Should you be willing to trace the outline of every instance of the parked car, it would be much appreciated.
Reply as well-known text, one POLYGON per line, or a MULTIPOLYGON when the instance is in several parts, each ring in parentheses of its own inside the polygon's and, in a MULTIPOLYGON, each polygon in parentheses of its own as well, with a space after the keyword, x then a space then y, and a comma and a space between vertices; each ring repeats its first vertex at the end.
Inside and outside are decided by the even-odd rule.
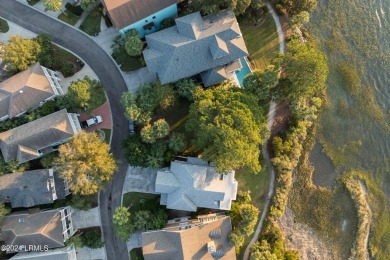
POLYGON ((135 130, 135 125, 133 121, 131 120, 129 120, 129 130, 130 134, 134 134, 135 130))
POLYGON ((98 115, 96 116, 95 116, 84 121, 80 122, 80 124, 82 128, 86 128, 99 124, 103 122, 102 116, 98 115))

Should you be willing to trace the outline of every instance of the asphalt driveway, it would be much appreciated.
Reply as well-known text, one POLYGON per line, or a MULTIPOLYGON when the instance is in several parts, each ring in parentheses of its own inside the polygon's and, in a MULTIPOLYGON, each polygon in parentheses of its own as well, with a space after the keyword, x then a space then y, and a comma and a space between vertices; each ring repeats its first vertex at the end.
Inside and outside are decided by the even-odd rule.
POLYGON ((108 258, 116 260, 125 259, 129 259, 126 244, 122 241, 114 236, 112 224, 112 215, 111 208, 115 209, 121 202, 121 193, 127 168, 127 163, 121 148, 122 139, 128 134, 127 122, 124 116, 124 110, 119 102, 122 92, 127 91, 127 86, 118 68, 111 58, 87 35, 78 30, 24 4, 17 1, 6 1, 2 0, 0 3, 0 16, 8 20, 37 34, 48 33, 52 35, 54 42, 70 50, 83 59, 93 70, 102 82, 112 106, 111 109, 113 117, 113 136, 111 146, 111 150, 115 157, 120 162, 118 171, 114 176, 112 181, 100 195, 100 205, 102 226, 108 258))

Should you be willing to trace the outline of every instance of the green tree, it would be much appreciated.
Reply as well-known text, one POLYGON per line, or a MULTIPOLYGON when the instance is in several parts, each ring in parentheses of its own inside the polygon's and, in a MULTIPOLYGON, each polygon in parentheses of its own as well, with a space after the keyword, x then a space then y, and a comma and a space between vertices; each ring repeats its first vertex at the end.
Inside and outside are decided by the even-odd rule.
POLYGON ((74 208, 86 211, 96 206, 97 202, 97 193, 89 195, 84 195, 72 194, 72 198, 69 204, 74 208))
POLYGON ((27 69, 31 65, 37 62, 38 56, 41 50, 41 48, 38 42, 33 40, 29 38, 23 38, 19 36, 9 36, 8 44, 3 46, 2 52, 0 53, 4 63, 6 64, 10 64, 11 69, 15 71, 21 71, 27 69))
POLYGON ((259 10, 264 4, 264 0, 251 0, 251 7, 256 10, 259 10))
POLYGON ((93 249, 99 248, 103 247, 104 244, 102 240, 101 234, 95 230, 90 230, 92 231, 88 231, 81 234, 81 240, 83 245, 93 249))
POLYGON ((92 108, 91 106, 93 103, 93 88, 97 86, 99 82, 86 76, 83 78, 71 83, 67 92, 66 97, 68 104, 68 106, 75 108, 81 108, 88 109, 92 108))
POLYGON ((145 210, 141 210, 136 212, 134 218, 133 222, 135 230, 138 230, 145 231, 151 228, 151 222, 150 222, 152 215, 150 211, 145 210))
POLYGON ((173 86, 168 84, 168 85, 155 84, 155 94, 158 105, 161 109, 165 111, 168 110, 174 106, 176 98, 175 93, 173 86))
POLYGON ((0 202, 0 220, 5 216, 10 213, 10 209, 5 206, 4 203, 0 202))
POLYGON ((186 124, 186 129, 194 134, 195 137, 193 141, 194 146, 199 149, 203 149, 203 158, 216 164, 216 170, 221 173, 228 172, 241 167, 247 167, 250 172, 259 172, 261 168, 259 162, 259 158, 260 152, 259 147, 267 136, 261 136, 260 133, 265 133, 260 129, 265 129, 265 118, 255 96, 247 93, 240 89, 231 87, 228 85, 221 85, 221 86, 205 90, 197 90, 195 94, 195 102, 190 106, 189 118, 186 124))
POLYGON ((289 14, 289 15, 293 16, 303 11, 307 11, 308 12, 315 9, 315 8, 317 4, 317 0, 282 0, 283 5, 287 10, 289 14))
POLYGON ((179 133, 174 133, 170 136, 169 140, 169 144, 168 142, 169 150, 170 148, 173 152, 178 153, 182 151, 185 147, 185 138, 183 134, 179 133))
POLYGON ((151 146, 147 155, 146 162, 147 167, 154 168, 160 168, 164 166, 165 159, 164 156, 167 150, 167 146, 166 142, 162 140, 159 140, 151 146))
POLYGON ((50 34, 44 33, 36 37, 35 40, 39 45, 41 49, 41 50, 37 58, 41 65, 48 68, 52 67, 55 58, 54 55, 54 47, 52 41, 52 37, 50 34))
POLYGON ((275 67, 274 65, 269 65, 264 71, 256 70, 251 74, 250 74, 244 78, 244 89, 257 96, 261 102, 262 101, 269 100, 271 97, 271 91, 273 87, 275 87, 278 81, 278 75, 279 71, 275 67))
POLYGON ((159 209, 156 213, 152 214, 151 220, 150 220, 152 225, 152 229, 157 229, 155 230, 162 229, 167 223, 168 216, 165 210, 161 209, 159 209))
POLYGON ((237 198, 236 202, 242 204, 250 204, 251 202, 251 197, 249 192, 245 192, 241 191, 242 192, 238 192, 237 197, 237 198))
POLYGON ((43 168, 51 168, 53 165, 54 161, 58 156, 58 154, 56 153, 51 153, 46 155, 40 159, 40 164, 41 164, 43 168))
POLYGON ((236 15, 240 15, 244 14, 246 10, 251 4, 251 0, 229 0, 232 1, 236 1, 236 5, 234 9, 232 10, 234 11, 236 15))
POLYGON ((110 146, 101 140, 96 133, 86 133, 81 131, 78 135, 74 136, 70 141, 64 144, 59 147, 59 157, 55 160, 54 169, 60 174, 63 179, 67 181, 71 189, 74 194, 87 195, 94 194, 104 187, 105 183, 109 181, 114 173, 117 169, 117 165, 111 153, 109 153, 110 146))
POLYGON ((149 111, 150 112, 154 111, 158 105, 158 101, 157 97, 155 93, 155 86, 159 84, 161 84, 157 81, 147 84, 142 84, 139 88, 137 92, 137 102, 138 106, 141 110, 141 111, 145 112, 149 111))
POLYGON ((142 53, 143 47, 143 43, 139 38, 138 36, 133 36, 128 38, 125 44, 125 49, 129 56, 140 56, 142 53))
POLYGON ((130 237, 133 232, 133 227, 130 222, 130 217, 131 215, 127 207, 117 207, 113 216, 113 222, 116 234, 116 235, 124 241, 127 241, 130 237))
POLYGON ((146 144, 144 144, 139 136, 140 135, 129 135, 123 142, 123 147, 125 154, 126 158, 130 165, 135 166, 145 167, 147 166, 146 162, 146 158, 147 150, 146 144))
POLYGON ((164 120, 166 119, 159 119, 153 123, 153 131, 156 139, 160 139, 166 137, 169 133, 170 128, 168 123, 164 120))
POLYGON ((80 5, 83 10, 90 11, 94 8, 97 2, 97 0, 81 0, 80 3, 80 5))
POLYGON ((245 240, 245 238, 241 232, 237 229, 234 229, 229 235, 229 240, 231 245, 235 246, 236 250, 236 252, 239 252, 239 248, 244 244, 245 240))
POLYGON ((196 88, 199 87, 191 78, 187 78, 180 80, 177 82, 175 84, 176 89, 179 95, 179 96, 184 97, 191 101, 193 100, 193 95, 196 88))
POLYGON ((43 3, 45 8, 50 11, 60 11, 62 8, 62 0, 44 0, 44 2, 43 3))
POLYGON ((278 259, 277 255, 273 254, 270 246, 266 240, 262 240, 260 245, 259 241, 254 244, 251 248, 251 255, 250 260, 276 260, 278 259))
POLYGON ((292 22, 299 28, 303 26, 305 24, 309 22, 310 18, 310 14, 306 11, 303 11, 297 14, 292 17, 292 22))
POLYGON ((154 129, 152 125, 149 124, 145 126, 141 129, 140 136, 141 134, 141 139, 143 142, 151 144, 156 142, 156 135, 154 129))
POLYGON ((81 239, 81 234, 76 234, 72 236, 67 240, 65 242, 65 246, 69 246, 73 244, 75 248, 82 248, 83 246, 82 237, 81 239))
POLYGON ((294 38, 287 45, 287 51, 285 55, 282 55, 282 66, 285 71, 285 76, 288 82, 289 87, 283 88, 284 95, 288 97, 292 100, 296 99, 302 96, 310 97, 317 94, 325 89, 325 82, 327 77, 328 71, 326 56, 314 46, 309 44, 301 43, 298 39, 294 38))

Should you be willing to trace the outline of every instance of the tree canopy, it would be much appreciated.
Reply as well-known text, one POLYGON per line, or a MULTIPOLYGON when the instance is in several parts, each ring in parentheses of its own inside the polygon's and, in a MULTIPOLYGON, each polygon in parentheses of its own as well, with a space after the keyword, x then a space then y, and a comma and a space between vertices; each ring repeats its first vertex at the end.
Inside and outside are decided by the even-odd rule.
POLYGON ((62 0, 44 0, 43 5, 44 3, 45 8, 50 11, 60 11, 62 8, 62 0))
POLYGON ((4 203, 0 202, 0 220, 6 215, 9 213, 10 213, 10 209, 6 207, 5 207, 4 203))
POLYGON ((96 0, 81 0, 80 3, 81 8, 84 10, 89 11, 94 7, 96 2, 98 1, 96 0))
POLYGON ((244 89, 257 96, 261 102, 262 101, 269 100, 271 97, 271 91, 273 87, 275 87, 278 82, 278 76, 279 70, 273 65, 269 65, 264 71, 256 70, 252 73, 248 75, 244 79, 243 85, 244 89))
POLYGON ((314 46, 308 43, 301 43, 297 38, 293 38, 287 45, 287 51, 285 55, 282 55, 282 66, 285 71, 285 77, 287 80, 287 85, 284 89, 284 95, 288 97, 292 100, 296 99, 302 96, 310 97, 326 88, 324 87, 328 72, 326 57, 323 53, 314 46))
POLYGON ((191 78, 186 78, 180 80, 175 83, 175 87, 177 90, 178 94, 182 97, 184 97, 191 101, 193 100, 193 94, 196 88, 199 87, 191 78))
POLYGON ((23 38, 19 36, 10 36, 9 39, 8 44, 4 45, 1 53, 1 57, 6 64, 10 64, 12 70, 17 71, 21 71, 27 69, 31 65, 37 62, 38 56, 41 50, 39 43, 29 38, 23 38))
POLYGON ((127 207, 117 207, 113 216, 113 222, 116 234, 119 237, 124 241, 127 241, 130 237, 133 231, 133 226, 131 225, 130 220, 131 215, 127 207))
POLYGON ((317 3, 317 0, 282 0, 282 3, 283 5, 287 10, 290 16, 291 15, 295 15, 303 11, 307 11, 308 12, 312 10, 316 7, 317 3))
POLYGON ((260 152, 259 147, 263 142, 266 136, 261 136, 261 133, 265 133, 265 118, 255 96, 244 92, 243 90, 233 87, 229 84, 223 84, 214 88, 205 90, 199 89, 195 92, 195 101, 190 108, 189 118, 186 124, 186 129, 194 134, 194 138, 193 143, 196 148, 203 149, 202 155, 204 159, 214 162, 216 165, 216 170, 221 173, 231 171, 240 167, 247 167, 249 171, 255 172, 259 172, 261 168, 259 161, 260 152))
POLYGON ((68 107, 75 108, 84 108, 85 110, 89 110, 95 108, 96 103, 101 103, 101 100, 95 100, 97 96, 94 92, 94 87, 96 91, 100 82, 96 80, 92 79, 87 76, 86 75, 83 79, 79 79, 75 82, 71 82, 67 93, 66 94, 66 100, 68 107))
POLYGON ((87 195, 94 194, 103 188, 104 184, 110 180, 117 168, 117 165, 111 153, 109 153, 109 145, 103 142, 96 133, 86 133, 82 131, 68 142, 59 147, 59 156, 55 159, 54 168, 69 184, 70 188, 74 194, 87 195))
POLYGON ((129 56, 140 56, 142 53, 143 47, 143 43, 139 38, 138 36, 132 36, 128 38, 125 44, 125 49, 129 56))

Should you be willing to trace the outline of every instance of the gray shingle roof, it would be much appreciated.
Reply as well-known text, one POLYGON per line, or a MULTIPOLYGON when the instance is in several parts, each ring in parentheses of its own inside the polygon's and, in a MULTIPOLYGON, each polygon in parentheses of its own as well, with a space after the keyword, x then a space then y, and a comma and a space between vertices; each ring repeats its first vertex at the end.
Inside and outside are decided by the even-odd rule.
POLYGON ((192 159, 187 162, 175 161, 171 163, 170 171, 159 171, 156 178, 155 191, 162 194, 160 204, 168 206, 166 208, 189 211, 196 211, 198 207, 207 208, 229 210, 231 206, 231 201, 236 199, 237 187, 237 183, 234 179, 234 172, 221 175, 215 172, 213 166, 204 165, 204 161, 198 160, 202 163, 192 159))
POLYGON ((56 143, 66 140, 78 133, 73 128, 70 116, 65 109, 62 110, 41 118, 2 133, 0 133, 0 147, 5 161, 16 160, 20 163, 39 157, 37 152, 56 143))
POLYGON ((234 247, 231 246, 228 239, 228 234, 232 231, 230 217, 224 217, 214 221, 183 230, 168 230, 170 229, 142 233, 142 247, 144 258, 146 260, 179 260, 186 259, 209 260, 214 260, 213 256, 207 251, 207 243, 213 241, 216 247, 221 253, 221 259, 226 260, 235 260, 236 258, 234 247), (213 235, 218 228, 219 236, 210 237, 211 233, 213 235))
POLYGON ((102 1, 108 12, 110 17, 113 24, 118 30, 121 29, 155 13, 165 8, 177 3, 177 0, 104 0, 102 1))
POLYGON ((24 71, 23 71, 0 83, 0 118, 8 115, 10 119, 34 106, 38 106, 43 101, 55 95, 53 89, 40 64, 36 63, 24 71))
POLYGON ((40 205, 53 203, 54 199, 53 200, 52 190, 53 186, 58 199, 64 199, 65 195, 63 182, 55 182, 55 174, 52 169, 41 169, 43 170, 38 170, 23 172, 0 175, 0 200, 4 202, 10 202, 13 209, 22 207, 26 208, 40 205))
POLYGON ((0 227, 2 231, 1 238, 7 245, 46 245, 50 248, 64 247, 64 239, 62 234, 63 230, 60 211, 56 209, 33 214, 23 213, 15 213, 4 217, 0 223, 0 227))
POLYGON ((144 51, 144 55, 147 66, 150 71, 157 74, 162 84, 171 83, 183 78, 192 76, 219 66, 227 64, 240 58, 248 55, 247 49, 234 13, 230 11, 226 10, 217 14, 203 17, 201 17, 199 12, 195 13, 176 19, 176 26, 154 33, 147 35, 146 40, 149 46, 144 51))
POLYGON ((72 245, 71 247, 54 249, 55 250, 50 250, 43 252, 27 252, 19 253, 11 258, 9 259, 16 260, 26 259, 31 260, 74 260, 76 255, 75 249, 72 245))

